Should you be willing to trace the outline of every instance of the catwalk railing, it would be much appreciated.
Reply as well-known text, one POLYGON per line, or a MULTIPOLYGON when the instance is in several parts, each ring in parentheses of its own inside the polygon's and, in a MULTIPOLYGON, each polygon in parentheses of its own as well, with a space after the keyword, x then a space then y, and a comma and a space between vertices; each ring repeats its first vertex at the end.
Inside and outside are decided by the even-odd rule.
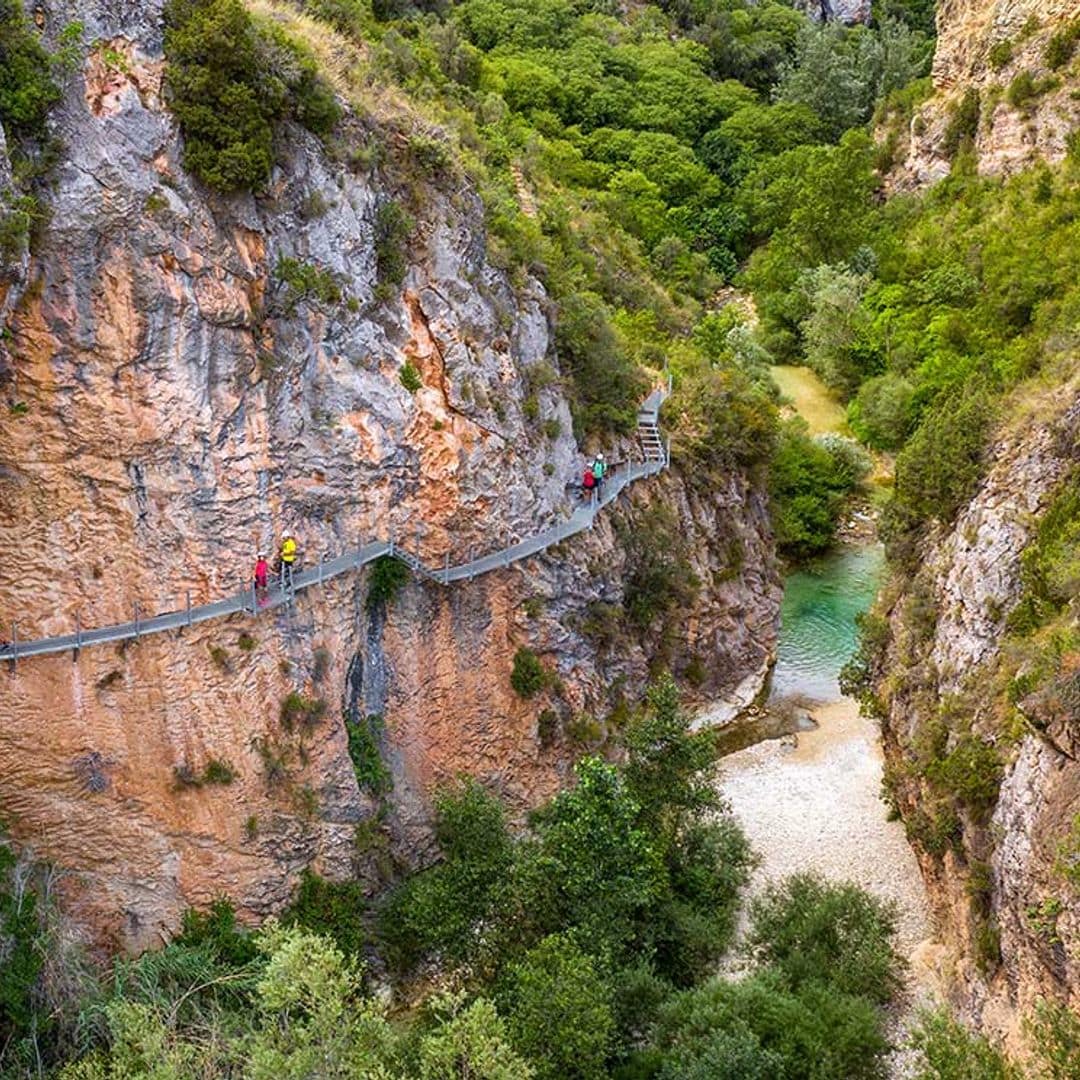
POLYGON ((421 560, 418 541, 415 550, 410 551, 391 529, 386 539, 371 539, 333 558, 320 557, 318 563, 295 573, 289 583, 278 578, 263 591, 252 585, 219 601, 193 606, 189 590, 183 608, 143 619, 136 603, 131 621, 93 629, 82 629, 77 618, 74 632, 57 636, 19 641, 17 621, 11 624, 11 640, 0 645, 0 658, 13 664, 20 659, 72 651, 74 657, 87 646, 136 639, 241 612, 256 616, 290 602, 298 592, 360 568, 384 556, 400 558, 416 575, 443 585, 470 579, 535 555, 591 527, 598 513, 612 502, 629 484, 662 471, 670 462, 670 447, 662 441, 658 427, 658 413, 671 388, 670 375, 665 384, 654 390, 638 409, 638 428, 645 460, 615 465, 600 487, 579 503, 568 518, 532 536, 504 546, 485 555, 452 565, 448 553, 442 567, 430 567, 421 560))

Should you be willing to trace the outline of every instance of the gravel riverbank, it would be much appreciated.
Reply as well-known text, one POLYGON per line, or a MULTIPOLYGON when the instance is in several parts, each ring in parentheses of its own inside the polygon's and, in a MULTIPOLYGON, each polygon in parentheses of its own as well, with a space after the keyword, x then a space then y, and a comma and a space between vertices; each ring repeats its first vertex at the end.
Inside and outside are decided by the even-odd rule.
MULTIPOLYGON (((907 996, 898 1005, 891 1027, 894 1040, 902 1043, 906 1025, 916 1005, 934 995, 937 985, 936 971, 942 961, 940 946, 934 945, 922 878, 900 822, 888 821, 886 807, 879 797, 883 760, 874 723, 860 716, 853 701, 845 699, 810 709, 819 729, 763 742, 721 759, 717 784, 761 860, 751 880, 749 896, 761 891, 767 883, 801 871, 813 870, 830 879, 853 881, 879 897, 895 902, 898 912, 897 950, 909 963, 907 996)), ((900 1050, 890 1062, 890 1074, 897 1078, 909 1075, 910 1055, 900 1050)))

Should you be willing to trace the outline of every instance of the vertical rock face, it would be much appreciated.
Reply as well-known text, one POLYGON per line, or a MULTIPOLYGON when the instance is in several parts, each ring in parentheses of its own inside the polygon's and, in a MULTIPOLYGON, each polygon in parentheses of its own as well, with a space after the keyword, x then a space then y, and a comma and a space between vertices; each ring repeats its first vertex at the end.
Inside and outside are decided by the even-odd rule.
POLYGON ((947 176, 959 144, 970 138, 981 175, 1010 175, 1040 160, 1060 161, 1068 151, 1068 139, 1080 124, 1080 104, 1074 92, 1077 84, 1076 58, 1052 69, 1047 52, 1050 41, 1080 15, 1074 0, 940 0, 937 7, 938 38, 933 63, 933 96, 905 119, 903 129, 892 132, 894 165, 886 180, 891 190, 911 190, 947 176), (963 111, 967 122, 957 119, 963 111))
MULTIPOLYGON (((1061 848, 1080 809, 1080 710, 1076 693, 1076 656, 1063 656, 1061 690, 1040 700, 1019 698, 1009 689, 1008 618, 1022 595, 1022 558, 1040 520, 1064 479, 1080 466, 1080 382, 1075 376, 1058 391, 1029 407, 992 449, 992 467, 976 495, 950 528, 930 537, 920 555, 920 568, 891 592, 888 647, 880 665, 876 689, 884 707, 883 734, 894 796, 913 839, 941 929, 965 957, 955 973, 956 1003, 980 1026, 1020 1046, 1022 1021, 1040 997, 1080 1006, 1080 912, 1073 889, 1061 874, 1061 848), (918 766, 929 752, 939 760, 965 732, 994 745, 1004 767, 991 813, 960 801, 944 809, 941 785, 918 766), (944 720, 950 733, 947 744, 927 750, 938 737, 944 720), (955 821, 938 828, 955 811, 955 821)), ((972 760, 963 774, 950 776, 953 789, 963 792, 990 778, 985 764, 972 760)))
MULTIPOLYGON (((434 563, 540 530, 565 513, 580 460, 550 346, 547 297, 535 280, 516 284, 486 260, 481 202, 463 182, 454 193, 335 163, 312 136, 297 130, 264 198, 211 195, 182 171, 177 127, 162 103, 161 23, 158 5, 79 4, 86 39, 99 41, 54 117, 64 148, 49 196, 50 223, 27 264, 5 268, 0 297, 6 332, 0 340, 0 535, 9 554, 0 564, 0 636, 40 637, 156 613, 219 597, 247 581, 254 553, 291 527, 308 563, 393 528, 434 563), (394 200, 415 218, 404 282, 378 291, 378 210, 394 200), (319 302, 289 279, 289 265, 314 266, 342 297, 319 302), (413 394, 400 379, 407 362, 423 382, 413 394)), ((342 716, 383 715, 382 751, 394 776, 390 825, 406 858, 422 856, 430 785, 463 770, 481 775, 522 809, 551 793, 620 697, 638 694, 654 662, 691 670, 703 694, 721 694, 766 668, 775 640, 780 591, 764 503, 743 476, 703 493, 670 474, 629 498, 591 533, 530 564, 447 590, 414 583, 389 607, 367 604, 364 578, 342 578, 302 596, 293 608, 253 620, 240 616, 130 643, 26 662, 0 676, 0 810, 15 835, 66 870, 69 899, 97 929, 136 949, 176 927, 182 909, 226 893, 249 919, 281 908, 304 865, 338 877, 355 864, 355 827, 373 813, 350 761, 342 716), (701 588, 669 632, 616 641, 582 630, 597 603, 620 602, 630 536, 652 502, 673 513, 701 588), (545 697, 522 702, 508 684, 513 653, 528 643, 559 679, 545 697)), ((387 133, 347 120, 354 137, 377 141, 387 133)), ((57 25, 73 13, 49 10, 57 25)))

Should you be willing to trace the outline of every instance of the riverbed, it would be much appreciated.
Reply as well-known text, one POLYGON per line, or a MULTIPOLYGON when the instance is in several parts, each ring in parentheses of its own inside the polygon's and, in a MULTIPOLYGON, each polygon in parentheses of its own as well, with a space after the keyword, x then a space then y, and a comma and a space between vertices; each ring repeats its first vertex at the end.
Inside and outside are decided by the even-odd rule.
MULTIPOLYGON (((776 660, 765 704, 721 733, 721 746, 742 747, 720 759, 717 784, 760 859, 749 886, 750 896, 795 872, 814 871, 831 880, 853 882, 894 905, 897 912, 896 950, 909 962, 908 995, 895 1007, 890 1026, 894 1041, 902 1045, 914 1002, 934 995, 941 955, 932 939, 927 900, 917 862, 899 821, 889 820, 886 806, 880 797, 883 760, 877 723, 861 716, 857 704, 840 693, 839 672, 858 645, 857 615, 871 606, 884 574, 884 556, 879 543, 840 544, 833 552, 787 575, 776 660)), ((808 368, 784 368, 772 370, 784 393, 806 419, 813 434, 843 429, 843 410, 808 368)), ((909 1075, 910 1054, 900 1050, 888 1062, 891 1077, 909 1075)))

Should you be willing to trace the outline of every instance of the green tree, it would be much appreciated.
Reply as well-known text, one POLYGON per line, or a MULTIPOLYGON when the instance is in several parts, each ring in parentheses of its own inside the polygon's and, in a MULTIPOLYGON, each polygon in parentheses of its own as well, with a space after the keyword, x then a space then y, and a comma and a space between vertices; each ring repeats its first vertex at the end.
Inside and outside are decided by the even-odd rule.
POLYGON ((896 910, 852 884, 833 884, 811 874, 798 874, 770 887, 750 904, 752 927, 747 943, 761 962, 779 973, 795 991, 812 982, 823 982, 839 993, 885 1003, 899 987, 900 960, 890 942, 896 927, 896 910))
POLYGON ((541 935, 577 927, 580 945, 595 955, 617 954, 633 939, 641 918, 664 892, 664 874, 661 854, 651 834, 639 824, 640 810, 615 767, 591 757, 582 759, 575 768, 577 786, 561 793, 537 815, 535 838, 522 846, 516 867, 514 887, 522 926, 531 926, 541 935))
POLYGON ((388 1064, 393 1055, 395 1039, 392 1030, 377 1006, 361 996, 359 975, 331 941, 295 928, 284 928, 271 924, 260 933, 259 944, 268 960, 256 987, 256 1020, 253 1032, 242 1041, 246 1075, 253 1080, 289 1080, 315 1076, 345 1080, 380 1080, 388 1075, 388 1064))
POLYGON ((590 1080, 606 1076, 606 1063, 614 1027, 610 982, 598 968, 596 960, 581 949, 570 934, 547 936, 508 969, 500 999, 515 1048, 536 1067, 536 1076, 545 1080, 590 1080))
POLYGON ((848 397, 855 393, 861 383, 880 362, 867 341, 870 317, 862 305, 862 300, 870 281, 869 275, 854 273, 846 267, 823 264, 805 272, 798 285, 807 293, 810 311, 802 326, 806 361, 822 378, 829 387, 848 397))
POLYGON ((943 396, 926 415, 897 458, 896 468, 895 511, 906 512, 918 522, 933 518, 949 521, 961 504, 971 493, 981 474, 985 437, 993 415, 992 400, 985 388, 976 383, 943 396))
POLYGON ((444 861, 409 878, 388 897, 379 915, 380 934, 398 965, 407 967, 428 952, 438 950, 450 961, 459 961, 482 951, 488 946, 484 936, 476 933, 476 928, 500 902, 502 885, 511 870, 513 851, 501 803, 474 780, 466 778, 435 795, 435 833, 444 861))
POLYGON ((645 708, 634 717, 625 734, 627 757, 624 774, 628 792, 638 804, 642 819, 670 844, 673 840, 686 818, 719 807, 720 801, 711 780, 716 751, 714 733, 707 729, 692 734, 689 715, 682 709, 676 684, 670 674, 664 674, 648 691, 645 708))
POLYGON ((439 1019, 439 1025, 421 1039, 419 1051, 419 1080, 531 1080, 536 1074, 531 1064, 516 1053, 510 1043, 505 1023, 491 1002, 482 998, 466 1005, 464 995, 443 994, 436 997, 428 1006, 439 1019))
POLYGON ((316 133, 327 133, 340 116, 333 94, 319 77, 314 60, 275 27, 259 28, 240 0, 169 0, 165 10, 166 85, 169 101, 184 134, 184 166, 210 186, 226 191, 260 188, 268 179, 274 160, 274 127, 290 113, 316 133))
POLYGON ((860 439, 875 449, 895 450, 902 446, 910 431, 914 421, 914 387, 908 379, 895 373, 887 373, 867 379, 859 388, 848 408, 848 422, 860 439))

